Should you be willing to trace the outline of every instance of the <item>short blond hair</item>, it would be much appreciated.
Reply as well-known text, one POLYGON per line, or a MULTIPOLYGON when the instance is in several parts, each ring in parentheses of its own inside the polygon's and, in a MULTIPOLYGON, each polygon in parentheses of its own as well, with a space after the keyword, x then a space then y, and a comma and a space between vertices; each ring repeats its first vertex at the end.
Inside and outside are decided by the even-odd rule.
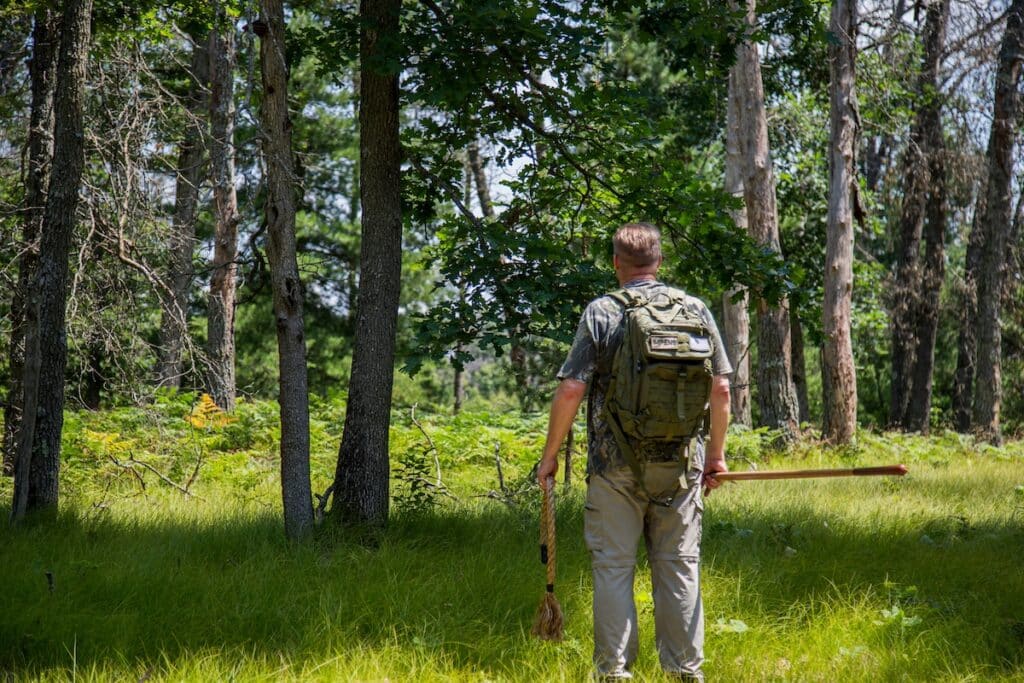
POLYGON ((634 269, 645 268, 658 265, 662 256, 660 241, 660 230, 655 226, 648 223, 639 222, 622 225, 613 236, 613 252, 623 264, 634 269))

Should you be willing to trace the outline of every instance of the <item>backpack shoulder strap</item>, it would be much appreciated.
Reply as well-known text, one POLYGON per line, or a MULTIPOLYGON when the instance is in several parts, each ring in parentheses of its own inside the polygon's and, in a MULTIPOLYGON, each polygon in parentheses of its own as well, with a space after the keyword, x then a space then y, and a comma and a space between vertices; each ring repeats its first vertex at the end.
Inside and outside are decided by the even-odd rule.
POLYGON ((641 306, 648 302, 646 298, 633 292, 628 288, 624 287, 606 294, 625 308, 636 306, 641 306))

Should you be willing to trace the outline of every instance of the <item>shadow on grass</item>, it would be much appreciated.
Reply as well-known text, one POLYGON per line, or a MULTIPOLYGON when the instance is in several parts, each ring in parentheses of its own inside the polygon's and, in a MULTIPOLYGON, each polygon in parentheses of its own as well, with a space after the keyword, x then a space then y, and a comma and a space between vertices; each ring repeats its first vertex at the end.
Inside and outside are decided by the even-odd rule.
MULTIPOLYGON (((272 513, 225 519, 184 519, 170 515, 155 521, 131 521, 68 513, 55 522, 0 532, 0 579, 5 597, 0 633, 0 672, 29 675, 52 670, 171 671, 190 658, 228 652, 228 657, 275 661, 284 656, 294 669, 311 669, 327 659, 365 656, 369 650, 396 650, 429 666, 507 675, 537 653, 528 631, 544 585, 544 571, 538 557, 534 511, 509 509, 495 503, 457 511, 397 516, 373 548, 348 540, 344 532, 321 533, 314 541, 297 547, 284 541, 279 519, 272 513)), ((578 506, 564 506, 564 547, 559 564, 560 585, 576 588, 590 575, 582 547, 578 506)), ((581 614, 590 607, 568 590, 559 594, 569 613, 581 614)))

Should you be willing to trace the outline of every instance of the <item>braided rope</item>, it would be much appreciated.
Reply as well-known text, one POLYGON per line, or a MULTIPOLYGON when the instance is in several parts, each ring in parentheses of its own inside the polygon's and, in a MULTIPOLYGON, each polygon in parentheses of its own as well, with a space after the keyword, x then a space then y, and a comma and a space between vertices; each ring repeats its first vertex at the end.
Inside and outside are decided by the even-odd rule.
POLYGON ((546 575, 548 592, 552 592, 555 581, 556 567, 555 488, 554 478, 550 476, 543 500, 542 511, 542 540, 547 546, 547 552, 546 575))

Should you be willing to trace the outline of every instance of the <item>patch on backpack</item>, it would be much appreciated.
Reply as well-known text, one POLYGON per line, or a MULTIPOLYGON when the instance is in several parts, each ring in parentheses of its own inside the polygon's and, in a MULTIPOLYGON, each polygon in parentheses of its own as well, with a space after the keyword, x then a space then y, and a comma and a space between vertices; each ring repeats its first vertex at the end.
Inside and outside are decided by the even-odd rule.
POLYGON ((679 343, 677 336, 653 336, 650 338, 651 350, 677 350, 679 343))
POLYGON ((692 336, 689 341, 689 347, 691 352, 710 352, 710 340, 706 337, 692 336))

